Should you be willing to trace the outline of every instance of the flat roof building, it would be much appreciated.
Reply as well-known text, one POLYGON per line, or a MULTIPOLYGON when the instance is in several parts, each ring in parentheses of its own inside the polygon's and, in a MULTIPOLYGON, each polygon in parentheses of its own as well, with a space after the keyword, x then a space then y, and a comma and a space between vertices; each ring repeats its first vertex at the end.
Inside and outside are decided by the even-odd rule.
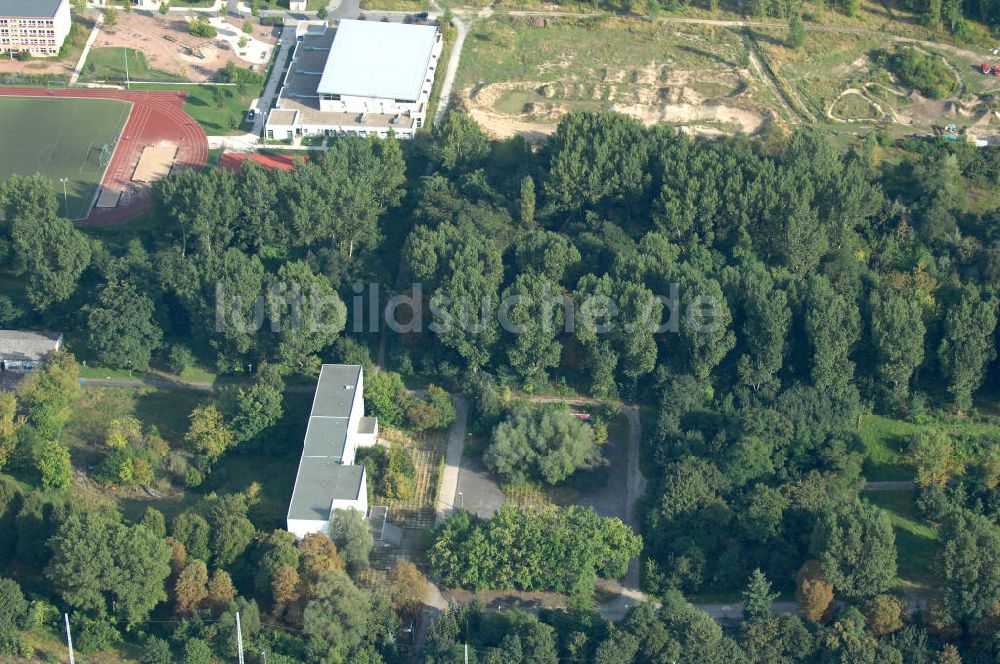
POLYGON ((441 34, 436 26, 353 20, 341 20, 336 30, 311 24, 299 38, 275 108, 269 111, 265 127, 267 139, 286 140, 304 136, 352 134, 387 136, 390 132, 401 138, 410 138, 425 122, 430 93, 443 44, 441 34))
POLYGON ((0 0, 0 52, 5 54, 27 52, 34 56, 52 56, 57 55, 70 31, 71 23, 69 0, 0 0))
POLYGON ((47 355, 62 348, 63 342, 63 333, 51 332, 40 332, 9 330, 0 330, 0 371, 23 372, 31 371, 41 368, 47 355))
POLYGON ((426 86, 426 72, 430 64, 439 37, 436 26, 352 20, 342 20, 337 29, 317 90, 324 98, 349 96, 365 99, 384 99, 416 102, 426 86))
POLYGON ((356 448, 374 445, 378 435, 377 420, 364 416, 362 367, 358 365, 329 365, 322 365, 304 440, 303 449, 287 516, 287 530, 299 538, 314 532, 327 533, 331 514, 334 509, 353 508, 366 515, 368 507, 366 474, 363 466, 354 465, 356 448))

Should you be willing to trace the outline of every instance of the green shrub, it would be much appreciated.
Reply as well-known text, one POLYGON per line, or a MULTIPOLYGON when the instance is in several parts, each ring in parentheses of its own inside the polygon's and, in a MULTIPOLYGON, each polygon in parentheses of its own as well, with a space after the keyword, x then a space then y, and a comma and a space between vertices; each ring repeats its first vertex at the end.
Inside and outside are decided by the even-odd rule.
POLYGON ((191 23, 190 30, 191 34, 200 37, 211 39, 217 37, 217 29, 201 17, 199 19, 191 23))
POLYGON ((170 347, 167 359, 167 363, 169 370, 179 375, 192 366, 194 359, 193 353, 185 346, 181 344, 175 344, 170 347))
POLYGON ((397 443, 392 443, 389 448, 381 446, 375 446, 358 450, 355 462, 364 465, 368 476, 369 502, 374 498, 374 493, 376 486, 379 495, 385 498, 401 500, 408 500, 412 498, 415 490, 416 466, 408 449, 397 443))
POLYGON ((407 421, 412 428, 418 431, 447 428, 455 419, 456 414, 449 395, 444 389, 432 384, 427 389, 422 397, 407 396, 405 407, 407 421))
POLYGON ((560 483, 578 470, 597 467, 601 460, 601 454, 596 444, 593 428, 579 420, 564 406, 536 406, 522 403, 515 405, 510 415, 494 431, 491 442, 483 457, 488 468, 507 482, 518 483, 533 479, 539 479, 550 485, 560 483))
POLYGON ((202 472, 194 468, 189 468, 185 477, 185 485, 189 488, 194 488, 200 486, 204 480, 204 476, 202 472))
POLYGON ((886 66, 906 86, 917 89, 925 96, 937 99, 945 98, 956 94, 959 88, 958 81, 941 57, 926 53, 910 46, 899 46, 895 52, 884 57, 886 66))

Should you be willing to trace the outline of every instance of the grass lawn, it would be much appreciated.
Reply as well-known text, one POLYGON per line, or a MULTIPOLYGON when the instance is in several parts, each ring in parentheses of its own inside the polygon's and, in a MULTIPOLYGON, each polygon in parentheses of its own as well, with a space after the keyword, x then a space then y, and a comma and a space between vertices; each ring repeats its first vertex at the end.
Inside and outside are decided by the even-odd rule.
MULTIPOLYGON (((433 126, 433 121, 436 115, 441 99, 441 90, 447 70, 447 64, 450 59, 456 36, 456 30, 449 28, 444 32, 444 41, 442 51, 438 60, 441 64, 437 67, 429 98, 427 115, 428 121, 424 123, 423 131, 430 131, 433 126)), ((454 99, 455 89, 452 90, 452 99, 454 99)))
POLYGON ((860 435, 865 451, 864 475, 868 480, 881 481, 912 480, 914 475, 913 468, 900 461, 908 437, 918 431, 920 427, 905 421, 892 419, 878 415, 866 415, 862 421, 860 435))
MULTIPOLYGON (((429 3, 425 0, 362 0, 360 9, 369 11, 374 10, 397 11, 420 12, 429 10, 429 3)), ((447 62, 443 57, 440 61, 447 62)))
POLYGON ((532 25, 527 19, 495 17, 473 25, 464 47, 456 82, 458 90, 474 85, 506 81, 520 81, 555 84, 538 99, 554 99, 574 106, 597 107, 606 99, 628 104, 638 85, 667 84, 663 78, 678 69, 698 71, 700 81, 712 81, 711 73, 727 73, 739 66, 738 57, 743 48, 740 36, 731 30, 712 26, 661 26, 649 22, 612 18, 549 20, 543 25, 532 25))
POLYGON ((862 96, 857 94, 848 94, 839 98, 833 105, 832 110, 832 114, 837 117, 843 119, 877 119, 879 114, 873 104, 862 96))
POLYGON ((913 491, 883 492, 865 492, 864 498, 888 512, 896 537, 898 576, 904 584, 925 588, 932 580, 933 559, 936 551, 938 534, 935 527, 931 526, 918 515, 914 503, 914 495, 913 491))
POLYGON ((909 437, 931 427, 939 428, 954 440, 957 457, 964 462, 973 462, 977 460, 984 439, 1000 437, 1000 424, 990 419, 981 421, 967 420, 944 420, 922 425, 878 415, 867 415, 863 418, 859 434, 865 451, 864 475, 870 481, 881 481, 911 480, 914 476, 914 468, 902 461, 909 437))
MULTIPOLYGON (((255 481, 262 485, 259 503, 252 508, 251 517, 257 527, 266 531, 283 525, 293 483, 312 394, 289 392, 284 397, 284 416, 269 434, 267 446, 255 446, 251 443, 234 449, 218 460, 202 486, 192 489, 158 480, 155 486, 157 497, 153 497, 140 490, 116 491, 96 483, 73 484, 74 499, 90 502, 112 502, 129 519, 139 519, 147 506, 154 506, 170 518, 213 492, 228 493, 244 491, 255 481)), ((62 441, 70 447, 75 465, 86 470, 102 461, 104 437, 111 419, 134 415, 147 429, 155 429, 167 442, 171 449, 184 449, 189 414, 193 408, 219 398, 220 394, 202 390, 125 387, 86 387, 74 406, 74 415, 62 434, 62 441)), ((157 478, 166 478, 168 473, 161 469, 157 478)))
POLYGON ((176 75, 153 68, 148 65, 144 53, 135 49, 116 47, 92 48, 88 55, 81 78, 88 81, 126 81, 126 56, 127 60, 128 75, 130 80, 157 81, 174 81, 179 80, 176 75))
POLYGON ((60 199, 60 212, 73 219, 85 217, 106 168, 100 161, 102 145, 111 143, 113 136, 121 131, 130 112, 131 104, 115 100, 75 99, 48 97, 0 97, 0 182, 16 173, 26 175, 41 172, 52 180, 57 192, 62 193, 61 178, 66 178, 67 205, 60 199), (36 137, 32 140, 25 140, 26 136, 36 137))
POLYGON ((207 84, 172 85, 166 84, 133 85, 131 89, 183 91, 187 93, 184 111, 200 124, 208 135, 224 135, 245 133, 252 129, 252 125, 246 121, 246 113, 254 99, 260 96, 262 88, 248 87, 242 94, 238 92, 236 86, 207 84))

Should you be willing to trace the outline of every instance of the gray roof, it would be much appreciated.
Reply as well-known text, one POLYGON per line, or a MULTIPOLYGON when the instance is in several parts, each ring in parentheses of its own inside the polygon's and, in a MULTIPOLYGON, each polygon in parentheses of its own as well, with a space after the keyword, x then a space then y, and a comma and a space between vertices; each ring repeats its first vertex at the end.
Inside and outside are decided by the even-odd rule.
POLYGON ((363 467, 342 465, 348 435, 349 419, 362 370, 361 365, 323 365, 318 379, 311 412, 305 436, 302 455, 288 511, 288 519, 328 520, 332 500, 356 500, 362 491, 363 467))
POLYGON ((304 444, 303 457, 319 457, 335 459, 339 464, 342 460, 346 444, 349 419, 340 417, 311 417, 308 424, 304 444))
POLYGON ((318 90, 322 94, 331 94, 416 101, 426 83, 425 77, 437 36, 437 27, 375 21, 340 20, 318 90))
POLYGON ((312 408, 311 417, 350 417, 354 398, 362 370, 360 365, 335 365, 330 364, 322 366, 316 389, 312 408))
POLYGON ((57 10, 61 4, 68 0, 0 0, 0 16, 7 17, 42 18, 50 18, 55 16, 57 10))
POLYGON ((52 332, 35 332, 11 330, 0 330, 0 358, 8 360, 41 360, 49 353, 59 348, 63 337, 62 333, 52 332))
POLYGON ((366 417, 368 416, 360 418, 358 426, 359 433, 370 434, 374 434, 377 429, 377 418, 373 417, 366 417))
POLYGON ((332 501, 336 499, 345 500, 356 500, 360 495, 365 471, 364 466, 343 465, 328 459, 302 459, 288 514, 288 519, 315 520, 329 520, 332 501))

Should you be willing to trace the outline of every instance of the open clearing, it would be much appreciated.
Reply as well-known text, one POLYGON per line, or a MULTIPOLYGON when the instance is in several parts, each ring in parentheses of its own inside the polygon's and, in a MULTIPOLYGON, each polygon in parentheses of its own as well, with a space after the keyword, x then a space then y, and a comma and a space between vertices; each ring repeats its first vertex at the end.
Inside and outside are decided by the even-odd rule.
POLYGON ((622 414, 608 424, 608 441, 602 445, 603 463, 595 469, 579 471, 557 486, 546 486, 536 481, 513 484, 503 484, 485 466, 481 458, 490 442, 479 436, 470 437, 466 442, 459 477, 457 505, 483 518, 491 516, 505 504, 534 508, 555 505, 563 506, 576 505, 591 507, 603 516, 627 519, 628 509, 628 422, 622 414))
POLYGON ((111 145, 113 137, 121 132, 131 108, 129 103, 111 100, 85 99, 69 99, 57 97, 0 97, 0 182, 15 173, 25 175, 41 172, 52 180, 57 192, 62 193, 61 178, 66 178, 67 207, 61 199, 60 213, 67 213, 73 219, 86 217, 92 199, 107 166, 101 162, 102 145, 111 145))
POLYGON ((815 116, 831 123, 881 124, 900 133, 928 132, 934 127, 955 124, 960 132, 964 127, 972 135, 989 124, 991 113, 979 96, 1000 93, 1000 77, 984 76, 978 71, 981 60, 987 56, 945 44, 930 47, 922 43, 914 46, 920 51, 940 59, 955 77, 961 90, 955 97, 941 99, 931 99, 904 85, 878 61, 879 54, 891 52, 899 45, 911 43, 883 35, 828 32, 809 32, 807 48, 788 49, 783 44, 785 30, 757 28, 754 32, 761 49, 783 85, 815 116))
POLYGON ((500 138, 518 134, 537 139, 552 132, 560 116, 573 109, 611 110, 631 115, 648 124, 667 123, 685 127, 692 132, 709 134, 738 131, 752 135, 773 120, 777 103, 772 93, 750 71, 742 38, 734 29, 712 26, 664 26, 642 21, 611 18, 571 19, 543 19, 539 17, 490 17, 471 27, 456 82, 463 102, 486 130, 500 138))
POLYGON ((786 47, 787 29, 776 19, 754 21, 749 29, 736 22, 670 17, 658 19, 508 13, 486 8, 474 16, 456 79, 459 100, 489 133, 499 137, 519 136, 539 141, 552 132, 562 114, 578 109, 619 111, 649 123, 673 124, 695 134, 757 133, 770 124, 810 124, 847 136, 883 128, 895 135, 939 132, 952 123, 970 138, 986 138, 997 133, 998 115, 988 96, 1000 94, 1000 77, 981 75, 978 65, 991 57, 983 39, 976 39, 977 46, 958 46, 944 42, 948 37, 918 25, 913 17, 864 1, 857 17, 847 17, 809 4, 807 44, 797 50, 786 47), (940 61, 954 77, 958 92, 952 98, 932 99, 901 83, 882 63, 882 57, 904 44, 940 61))
POLYGON ((920 517, 914 504, 915 494, 911 490, 910 491, 869 492, 864 495, 866 499, 887 511, 892 524, 896 540, 898 567, 898 576, 904 586, 915 588, 925 587, 932 582, 933 575, 929 571, 933 568, 938 536, 937 529, 920 517))
MULTIPOLYGON (((100 51, 110 48, 121 54, 123 47, 143 52, 145 69, 156 74, 153 78, 140 78, 140 73, 130 73, 132 79, 152 81, 171 80, 201 82, 215 80, 221 70, 231 63, 244 67, 253 65, 256 71, 263 71, 267 64, 255 64, 260 59, 255 56, 251 61, 242 59, 234 46, 221 35, 213 40, 191 35, 187 17, 175 15, 162 16, 133 11, 119 16, 119 24, 114 28, 102 28, 84 69, 84 75, 92 79, 99 79, 100 51)), ((271 29, 252 21, 254 30, 249 37, 272 46, 275 42, 271 29)), ((228 21, 230 32, 241 31, 242 22, 228 21)), ((123 72, 116 72, 115 80, 124 79, 123 72)), ((124 70, 124 57, 120 65, 124 70)))

